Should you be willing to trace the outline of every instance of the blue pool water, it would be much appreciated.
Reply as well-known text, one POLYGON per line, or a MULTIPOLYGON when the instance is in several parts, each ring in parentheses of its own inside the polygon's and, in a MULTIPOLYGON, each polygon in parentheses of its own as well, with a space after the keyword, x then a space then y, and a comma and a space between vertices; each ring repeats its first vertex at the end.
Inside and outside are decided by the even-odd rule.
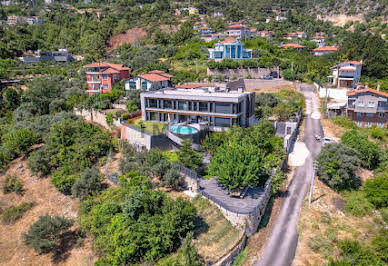
POLYGON ((174 125, 169 127, 170 131, 172 131, 174 133, 185 135, 197 133, 199 131, 196 129, 191 127, 185 126, 174 125))

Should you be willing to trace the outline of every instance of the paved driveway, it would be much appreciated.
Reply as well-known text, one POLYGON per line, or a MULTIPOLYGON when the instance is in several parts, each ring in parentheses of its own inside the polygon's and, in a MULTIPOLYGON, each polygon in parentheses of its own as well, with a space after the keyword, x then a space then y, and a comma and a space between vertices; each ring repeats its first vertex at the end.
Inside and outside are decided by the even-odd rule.
POLYGON ((318 103, 315 95, 313 86, 302 84, 300 87, 306 99, 306 121, 303 141, 304 141, 311 154, 306 160, 305 163, 297 168, 294 176, 287 190, 286 197, 283 201, 280 211, 274 226, 271 232, 263 253, 259 260, 254 263, 254 265, 267 266, 284 266, 291 265, 295 255, 298 239, 297 224, 302 204, 309 187, 312 173, 312 164, 314 159, 319 152, 321 147, 320 143, 315 141, 315 135, 323 135, 322 127, 320 123, 319 116, 316 115, 318 111, 318 103))

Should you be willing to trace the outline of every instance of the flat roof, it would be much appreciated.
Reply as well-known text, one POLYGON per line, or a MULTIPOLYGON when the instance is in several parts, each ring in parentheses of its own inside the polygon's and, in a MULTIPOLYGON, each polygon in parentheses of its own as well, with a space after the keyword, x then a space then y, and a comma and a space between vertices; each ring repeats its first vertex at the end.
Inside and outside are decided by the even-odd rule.
POLYGON ((239 92, 235 90, 228 91, 224 90, 220 91, 213 91, 206 88, 192 89, 176 89, 171 88, 167 89, 163 89, 155 91, 149 92, 144 92, 140 94, 144 97, 149 97, 171 99, 203 100, 207 101, 211 100, 216 101, 239 102, 239 99, 245 96, 250 94, 254 94, 254 92, 242 91, 244 92, 239 92))

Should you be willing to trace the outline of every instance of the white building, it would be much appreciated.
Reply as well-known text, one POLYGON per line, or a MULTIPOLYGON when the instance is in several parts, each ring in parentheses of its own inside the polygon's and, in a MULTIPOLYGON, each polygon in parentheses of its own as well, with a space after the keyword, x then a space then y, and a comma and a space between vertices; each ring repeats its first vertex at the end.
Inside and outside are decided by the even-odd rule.
POLYGON ((329 76, 329 78, 332 78, 332 85, 338 88, 355 88, 356 86, 360 81, 362 66, 362 61, 345 61, 332 68, 333 72, 332 76, 329 76))
POLYGON ((133 78, 131 78, 125 81, 125 90, 129 91, 130 90, 139 90, 148 91, 157 90, 168 87, 171 85, 171 79, 173 76, 162 71, 156 70, 148 72, 149 73, 139 75, 133 78))

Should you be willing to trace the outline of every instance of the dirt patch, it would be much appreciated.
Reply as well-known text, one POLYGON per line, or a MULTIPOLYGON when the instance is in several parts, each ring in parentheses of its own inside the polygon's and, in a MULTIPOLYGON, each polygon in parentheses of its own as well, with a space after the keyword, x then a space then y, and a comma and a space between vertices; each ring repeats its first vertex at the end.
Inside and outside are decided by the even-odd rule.
POLYGON ((147 32, 144 29, 140 28, 133 28, 132 29, 128 29, 125 33, 121 33, 111 37, 108 41, 108 48, 106 49, 111 50, 115 49, 120 45, 128 43, 132 45, 134 44, 142 38, 146 36, 147 32))
POLYGON ((321 119, 321 122, 322 128, 324 132, 324 136, 327 137, 334 139, 335 141, 339 141, 339 140, 341 137, 347 130, 333 123, 331 120, 327 119, 321 119))
MULTIPOLYGON (((23 217, 11 225, 0 225, 0 265, 53 265, 52 258, 52 254, 48 254, 38 255, 31 249, 23 244, 21 237, 22 233, 28 231, 29 227, 42 215, 48 214, 53 216, 58 215, 76 220, 79 201, 68 196, 66 196, 57 191, 51 183, 49 178, 39 178, 31 174, 26 164, 26 161, 20 158, 13 161, 8 169, 7 174, 18 177, 22 182, 24 189, 23 195, 17 195, 14 193, 4 194, 0 191, 0 200, 2 208, 14 206, 24 202, 36 202, 35 206, 24 214, 23 217)), ((90 239, 85 239, 82 247, 73 248, 67 252, 66 257, 67 259, 56 264, 57 265, 92 265, 95 260, 92 252, 90 239)), ((2 184, 6 175, 0 175, 0 183, 2 184)), ((76 224, 73 228, 77 228, 76 224)))
POLYGON ((363 23, 365 23, 364 15, 363 14, 353 15, 353 16, 342 14, 335 14, 337 15, 332 15, 321 18, 325 21, 328 21, 333 23, 335 26, 339 26, 343 27, 347 22, 352 21, 359 21, 363 23))
POLYGON ((253 91, 263 93, 275 93, 283 89, 296 89, 296 87, 295 83, 289 81, 283 80, 271 80, 251 79, 245 79, 246 89, 248 91, 253 91))
POLYGON ((299 236, 296 254, 293 265, 326 265, 330 256, 336 259, 340 258, 340 252, 335 244, 340 240, 349 239, 361 241, 367 244, 371 242, 371 238, 377 233, 379 227, 376 223, 375 216, 356 217, 343 212, 345 202, 343 200, 341 195, 332 190, 316 178, 312 204, 308 207, 308 196, 307 194, 302 208, 298 224, 298 230, 299 236))

